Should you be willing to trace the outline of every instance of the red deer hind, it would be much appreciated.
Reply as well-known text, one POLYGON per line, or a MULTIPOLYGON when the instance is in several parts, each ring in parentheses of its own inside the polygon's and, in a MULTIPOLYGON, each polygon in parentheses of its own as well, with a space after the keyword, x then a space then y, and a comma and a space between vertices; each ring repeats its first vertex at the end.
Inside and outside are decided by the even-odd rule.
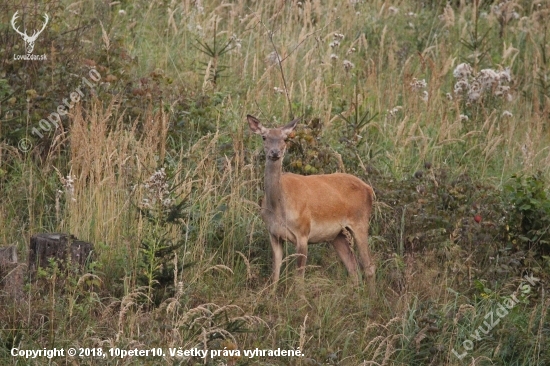
POLYGON ((307 258, 308 243, 331 242, 354 282, 358 283, 357 263, 348 238, 354 237, 359 256, 359 262, 367 279, 374 285, 375 266, 371 258, 368 243, 368 232, 373 200, 373 191, 371 187, 355 176, 340 173, 305 176, 282 172, 282 162, 286 147, 286 139, 295 128, 300 119, 295 119, 284 127, 274 128, 265 128, 257 118, 247 114, 248 123, 251 130, 263 138, 266 157, 264 188, 265 195, 262 201, 261 216, 268 228, 273 254, 273 282, 278 283, 283 254, 283 241, 287 240, 295 244, 299 256, 297 260, 298 272, 303 277, 307 258))

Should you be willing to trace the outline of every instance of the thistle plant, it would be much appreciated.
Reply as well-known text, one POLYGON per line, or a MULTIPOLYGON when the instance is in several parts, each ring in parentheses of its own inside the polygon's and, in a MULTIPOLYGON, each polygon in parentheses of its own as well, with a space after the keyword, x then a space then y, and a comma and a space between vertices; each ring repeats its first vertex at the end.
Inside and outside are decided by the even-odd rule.
MULTIPOLYGON (((493 106, 512 101, 513 97, 509 85, 512 81, 511 72, 509 68, 503 69, 498 71, 491 68, 483 69, 476 73, 469 63, 462 63, 457 66, 453 72, 453 75, 457 80, 454 86, 454 95, 462 101, 465 108, 471 107, 475 105, 479 105, 483 107, 493 106)), ((509 116, 510 112, 504 111, 504 116, 509 116)), ((452 100, 452 94, 448 93, 452 100)))
POLYGON ((174 242, 170 236, 173 225, 181 226, 184 214, 183 209, 187 201, 183 198, 180 203, 176 203, 176 199, 173 195, 173 191, 170 187, 170 180, 164 168, 155 171, 141 186, 144 190, 144 196, 139 205, 139 213, 145 217, 151 226, 141 241, 140 248, 140 259, 138 263, 138 278, 148 289, 148 298, 155 302, 162 300, 158 297, 163 295, 162 291, 153 293, 153 289, 162 290, 174 282, 174 258, 177 249, 185 244, 184 238, 174 242))

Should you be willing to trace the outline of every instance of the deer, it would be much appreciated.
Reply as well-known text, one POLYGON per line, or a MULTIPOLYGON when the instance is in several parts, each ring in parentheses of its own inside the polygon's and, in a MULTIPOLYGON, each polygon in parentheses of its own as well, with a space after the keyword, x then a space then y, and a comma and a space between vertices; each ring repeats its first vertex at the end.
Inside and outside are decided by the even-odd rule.
POLYGON ((341 173, 311 175, 305 176, 282 171, 282 163, 287 147, 286 140, 296 127, 301 118, 295 119, 283 127, 273 128, 265 128, 256 117, 247 114, 247 121, 252 132, 262 137, 266 160, 264 182, 264 195, 261 205, 261 217, 268 229, 273 255, 272 279, 275 287, 279 280, 283 256, 283 242, 288 241, 295 245, 297 254, 297 270, 299 277, 303 278, 307 259, 308 244, 330 242, 346 268, 355 285, 359 285, 359 276, 356 259, 351 247, 352 237, 358 252, 359 263, 369 284, 374 285, 375 265, 370 253, 368 243, 369 223, 372 210, 374 193, 372 187, 353 175, 341 173))
POLYGON ((34 44, 37 38, 42 32, 45 28, 48 23, 49 19, 48 15, 44 13, 44 23, 41 30, 37 31, 35 30, 32 36, 27 36, 25 28, 25 32, 21 32, 18 28, 15 23, 18 17, 18 11, 16 11, 11 20, 11 24, 14 30, 23 37, 27 54, 32 53, 34 48, 34 44))

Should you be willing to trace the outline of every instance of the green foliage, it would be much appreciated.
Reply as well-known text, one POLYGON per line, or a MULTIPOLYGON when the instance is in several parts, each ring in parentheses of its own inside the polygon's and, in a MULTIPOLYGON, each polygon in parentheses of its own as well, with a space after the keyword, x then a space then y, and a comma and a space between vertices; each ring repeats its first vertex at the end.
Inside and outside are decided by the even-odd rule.
POLYGON ((408 360, 408 365, 420 365, 442 363, 447 356, 446 353, 445 340, 448 335, 446 333, 444 317, 440 310, 430 301, 423 301, 418 304, 418 308, 414 309, 410 309, 410 316, 407 323, 408 343, 406 341, 408 352, 403 354, 404 358, 408 360))
POLYGON ((351 166, 360 166, 364 163, 361 157, 366 157, 370 160, 375 155, 368 142, 371 135, 369 129, 370 124, 379 115, 370 109, 365 110, 359 106, 359 94, 355 93, 355 99, 351 104, 351 109, 349 113, 338 113, 337 130, 336 136, 329 136, 320 118, 316 117, 310 119, 299 125, 296 133, 291 137, 289 145, 289 153, 291 157, 290 170, 302 174, 319 174, 345 170, 351 166))
POLYGON ((3 103, 10 98, 13 93, 12 89, 7 80, 3 78, 0 78, 0 103, 4 104, 3 103))
POLYGON ((234 44, 234 37, 227 40, 220 45, 219 35, 217 31, 217 21, 215 21, 213 40, 211 44, 196 39, 198 46, 194 46, 197 50, 206 55, 210 58, 209 62, 203 64, 205 68, 205 76, 207 80, 211 81, 214 86, 216 86, 221 75, 221 74, 227 67, 219 64, 219 59, 221 56, 235 48, 234 44))
POLYGON ((137 265, 138 274, 137 276, 138 284, 146 286, 148 290, 148 298, 157 305, 163 300, 167 292, 174 290, 175 271, 182 271, 192 265, 192 263, 176 266, 178 261, 174 261, 179 249, 186 243, 186 236, 185 227, 182 223, 182 219, 188 216, 187 209, 188 203, 185 197, 178 201, 173 198, 173 190, 172 177, 167 175, 163 168, 151 175, 147 181, 143 184, 146 194, 142 201, 137 205, 140 216, 146 219, 149 224, 149 229, 139 246, 139 257, 137 265), (181 231, 181 239, 175 242, 170 238, 170 232, 174 226, 181 231))
MULTIPOLYGON (((363 110, 360 105, 359 94, 355 92, 355 100, 351 103, 350 112, 347 116, 341 113, 339 115, 341 119, 345 122, 339 130, 340 134, 340 142, 343 142, 345 146, 351 149, 351 155, 356 155, 360 153, 366 152, 359 147, 366 144, 367 137, 371 137, 371 135, 367 133, 367 128, 369 125, 378 115, 377 113, 373 113, 371 109, 363 110)), ((349 153, 344 155, 350 155, 349 153)))
POLYGON ((216 132, 220 118, 225 123, 228 116, 224 114, 224 110, 226 98, 228 98, 228 94, 220 91, 209 94, 205 93, 197 93, 193 98, 189 98, 183 103, 172 110, 175 128, 173 132, 174 138, 178 144, 182 143, 191 145, 197 141, 197 139, 207 134, 216 132), (182 136, 187 138, 182 141, 182 136))
POLYGON ((550 200, 547 189, 547 182, 540 173, 530 176, 514 175, 509 183, 505 186, 506 198, 510 209, 510 213, 508 219, 508 223, 513 241, 521 247, 533 247, 540 253, 548 254, 550 250, 550 200))
POLYGON ((313 119, 299 125, 294 135, 289 138, 289 145, 288 154, 291 161, 289 166, 290 171, 302 174, 316 174, 331 170, 336 168, 333 154, 329 146, 323 143, 321 136, 322 134, 322 125, 319 118, 313 118, 313 119))
POLYGON ((536 83, 539 88, 539 93, 540 103, 544 104, 546 99, 550 98, 550 59, 549 50, 547 50, 548 44, 548 38, 549 28, 546 22, 543 32, 543 38, 539 46, 541 57, 541 63, 537 71, 537 78, 536 83))
MULTIPOLYGON (((204 304, 206 305, 192 309, 185 315, 184 320, 179 326, 181 332, 186 340, 195 347, 206 350, 237 350, 238 348, 235 339, 240 334, 253 333, 250 326, 256 323, 266 324, 258 318, 250 316, 237 316, 242 310, 237 306, 229 305, 221 307, 214 304, 204 304)), ((211 366, 218 365, 221 359, 208 357, 205 359, 196 358, 195 361, 211 366)), ((229 357, 234 363, 239 357, 229 357)))
POLYGON ((474 29, 469 29, 468 35, 468 39, 460 39, 460 41, 471 53, 464 59, 473 59, 474 67, 475 69, 482 62, 489 52, 489 33, 492 29, 488 27, 484 32, 481 31, 480 16, 480 9, 477 0, 474 4, 474 21, 472 27, 474 29))
MULTIPOLYGON (((177 249, 181 248, 186 242, 182 241, 175 243, 165 237, 160 237, 153 233, 140 242, 140 253, 138 263, 138 270, 139 272, 137 276, 138 284, 147 286, 149 299, 157 306, 174 288, 175 263, 174 258, 177 254, 177 249)), ((188 263, 184 266, 180 265, 178 269, 180 272, 193 265, 188 263)))

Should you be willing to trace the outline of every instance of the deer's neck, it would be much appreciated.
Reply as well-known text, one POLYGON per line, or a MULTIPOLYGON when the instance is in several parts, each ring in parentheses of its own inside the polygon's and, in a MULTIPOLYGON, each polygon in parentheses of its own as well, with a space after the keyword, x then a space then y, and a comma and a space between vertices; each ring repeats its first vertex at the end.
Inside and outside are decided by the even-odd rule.
POLYGON ((269 214, 281 214, 283 206, 283 192, 281 179, 282 177, 282 159, 274 161, 267 159, 264 182, 266 205, 269 214))

